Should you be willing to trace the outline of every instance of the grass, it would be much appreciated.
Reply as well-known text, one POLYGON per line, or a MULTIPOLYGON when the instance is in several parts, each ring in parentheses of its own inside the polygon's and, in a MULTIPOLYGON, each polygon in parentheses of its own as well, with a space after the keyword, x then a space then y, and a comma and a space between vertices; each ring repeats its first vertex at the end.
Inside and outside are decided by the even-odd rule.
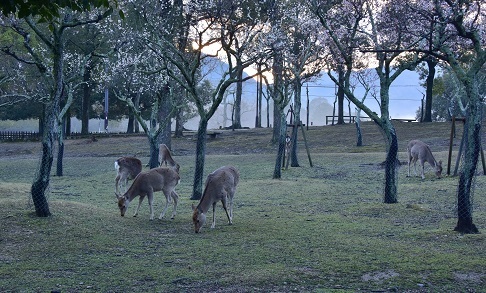
MULTIPOLYGON (((439 180, 435 179, 429 166, 425 181, 415 177, 406 177, 406 166, 399 169, 398 204, 382 204, 384 171, 379 164, 385 157, 379 131, 370 127, 365 134, 365 151, 352 145, 353 126, 311 128, 308 136, 314 168, 309 167, 304 147, 299 147, 301 167, 284 170, 280 180, 271 179, 275 159, 268 130, 254 130, 223 134, 222 138, 208 142, 205 174, 224 164, 232 164, 240 170, 241 178, 235 198, 234 225, 228 226, 220 204, 216 210, 216 228, 204 227, 201 234, 194 234, 191 218, 191 183, 194 170, 193 141, 187 138, 173 140, 174 158, 180 163, 182 180, 177 189, 181 199, 176 218, 150 221, 148 205, 145 201, 137 218, 131 217, 136 205, 129 206, 127 217, 120 217, 115 201, 113 160, 124 152, 137 153, 146 160, 146 150, 133 143, 104 146, 69 140, 64 165, 64 176, 51 178, 49 200, 52 216, 48 218, 35 218, 29 195, 30 185, 39 160, 33 150, 30 156, 25 151, 4 155, 0 163, 0 207, 3 212, 0 218, 0 291, 7 292, 359 292, 484 292, 486 280, 485 234, 467 235, 455 234, 455 195, 457 177, 447 176, 439 180), (233 147, 249 140, 253 145, 247 149, 233 147)), ((397 126, 402 151, 406 138, 414 136, 430 143, 437 158, 447 158, 449 126, 437 123, 417 128, 417 122, 397 126)), ((481 231, 486 225, 484 189, 486 178, 478 175, 474 198, 474 221, 481 231)), ((36 149, 35 144, 2 144, 3 149, 36 149)), ((162 195, 158 194, 155 200, 155 211, 160 213, 163 207, 162 195)), ((109 138, 105 142, 126 141, 130 138, 109 138)), ((405 161, 405 155, 401 151, 400 160, 405 161)), ((141 146, 147 141, 139 138, 141 146)))

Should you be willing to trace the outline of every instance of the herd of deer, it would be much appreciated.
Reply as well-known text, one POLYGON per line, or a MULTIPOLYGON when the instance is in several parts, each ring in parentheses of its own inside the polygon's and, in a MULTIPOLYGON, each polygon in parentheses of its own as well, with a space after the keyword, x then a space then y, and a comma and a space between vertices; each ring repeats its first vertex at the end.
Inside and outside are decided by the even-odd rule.
MULTIPOLYGON (((132 157, 122 157, 116 160, 114 164, 117 174, 115 181, 115 193, 120 211, 122 217, 124 216, 131 201, 133 201, 139 195, 139 202, 133 217, 136 217, 145 196, 148 198, 150 213, 150 220, 154 220, 153 202, 154 192, 162 191, 166 199, 165 207, 161 213, 159 219, 163 218, 172 200, 174 201, 171 219, 175 218, 179 196, 174 189, 180 181, 180 174, 179 176, 180 165, 172 159, 169 148, 164 144, 159 145, 159 167, 151 169, 147 171, 142 171, 142 163, 138 158, 132 157), (128 190, 126 188, 128 180, 134 180, 128 190), (119 192, 121 188, 125 189, 123 195, 119 192)), ((232 224, 233 208, 233 199, 239 179, 239 174, 236 168, 229 166, 223 166, 208 175, 205 185, 204 192, 197 207, 193 207, 193 220, 196 234, 200 232, 206 220, 206 215, 210 207, 213 206, 213 215, 211 228, 215 228, 215 207, 217 202, 221 201, 227 216, 229 224, 232 224)))
MULTIPOLYGON (((139 202, 134 215, 137 216, 143 200, 147 195, 150 209, 150 220, 154 219, 153 204, 153 198, 154 192, 162 191, 166 199, 165 207, 158 218, 163 218, 172 199, 174 203, 171 219, 175 218, 179 196, 174 189, 180 181, 179 164, 173 160, 169 149, 164 143, 159 146, 159 167, 142 172, 142 162, 136 157, 121 157, 114 162, 117 173, 115 180, 115 193, 120 211, 122 216, 124 216, 131 201, 139 195, 139 202), (134 180, 130 187, 126 188, 128 180, 134 180), (124 187, 124 195, 120 194, 120 187, 124 187)), ((209 174, 206 180, 204 192, 198 205, 193 207, 193 221, 195 232, 199 233, 206 221, 206 214, 212 205, 212 223, 211 228, 215 228, 215 207, 217 202, 221 201, 227 216, 229 224, 232 224, 233 212, 233 199, 239 180, 239 173, 237 169, 231 166, 224 166, 209 174)), ((428 145, 418 140, 412 140, 407 144, 408 162, 408 176, 410 176, 410 167, 413 162, 416 177, 417 175, 416 164, 418 160, 421 168, 421 178, 425 180, 424 169, 425 162, 427 162, 434 168, 436 176, 440 178, 442 170, 442 161, 436 161, 428 145)))

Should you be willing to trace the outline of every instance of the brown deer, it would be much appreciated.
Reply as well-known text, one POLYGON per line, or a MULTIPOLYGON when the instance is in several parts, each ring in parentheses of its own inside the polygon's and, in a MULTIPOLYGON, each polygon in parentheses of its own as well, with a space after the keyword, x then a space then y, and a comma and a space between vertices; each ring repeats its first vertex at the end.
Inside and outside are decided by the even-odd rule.
POLYGON ((133 180, 142 170, 142 164, 140 160, 134 157, 122 157, 117 159, 114 164, 117 175, 115 179, 115 193, 119 193, 120 185, 123 185, 125 193, 128 180, 133 180))
POLYGON ((174 189, 181 179, 177 172, 169 168, 159 167, 160 168, 155 168, 142 172, 137 176, 128 190, 124 195, 115 194, 118 200, 118 205, 122 217, 124 216, 131 201, 138 196, 140 196, 138 206, 133 216, 136 217, 143 200, 147 196, 149 202, 150 212, 150 220, 153 220, 154 216, 153 205, 153 198, 154 192, 161 191, 163 192, 166 198, 166 204, 164 209, 160 215, 159 219, 163 218, 170 202, 171 202, 171 197, 174 201, 174 207, 171 219, 175 218, 178 200, 178 196, 174 189))
POLYGON ((239 173, 235 167, 229 166, 225 166, 216 170, 209 174, 206 180, 205 187, 202 197, 197 207, 192 204, 193 214, 193 221, 195 228, 195 232, 199 233, 206 221, 206 215, 211 205, 213 209, 211 229, 215 227, 215 207, 217 202, 221 201, 230 225, 232 224, 233 212, 233 199, 239 179, 239 173), (229 213, 227 206, 229 200, 229 213))
POLYGON ((442 161, 437 162, 432 154, 429 146, 423 142, 419 140, 413 140, 408 143, 407 147, 408 159, 408 177, 410 177, 410 167, 411 163, 413 163, 416 177, 418 176, 416 168, 416 163, 418 159, 421 169, 421 178, 425 180, 424 171, 424 165, 427 161, 435 170, 435 175, 439 178, 441 177, 442 169, 442 161))
POLYGON ((160 144, 159 149, 159 159, 160 165, 161 167, 164 162, 165 164, 165 166, 169 166, 174 169, 178 174, 179 172, 180 167, 178 163, 174 161, 171 155, 169 148, 164 144, 160 144))

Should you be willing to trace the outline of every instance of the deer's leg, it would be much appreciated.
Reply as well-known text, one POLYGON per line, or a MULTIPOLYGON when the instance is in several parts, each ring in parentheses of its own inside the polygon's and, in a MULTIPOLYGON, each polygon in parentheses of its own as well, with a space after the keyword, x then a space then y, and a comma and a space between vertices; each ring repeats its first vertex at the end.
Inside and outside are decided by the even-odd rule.
POLYGON ((228 220, 228 222, 231 226, 232 222, 232 217, 231 219, 229 212, 228 214, 227 203, 227 196, 224 196, 222 200, 221 199, 223 207, 226 213, 228 220))
POLYGON ((419 176, 418 175, 416 168, 416 164, 417 160, 415 158, 413 162, 414 166, 414 170, 415 176, 419 176))
POLYGON ((149 193, 148 194, 148 199, 150 211, 150 220, 153 220, 154 218, 153 201, 153 193, 151 192, 149 193))
POLYGON ((170 193, 168 193, 165 189, 163 192, 166 198, 166 203, 164 208, 159 217, 159 219, 162 219, 165 215, 167 209, 170 202, 170 193))
POLYGON ((212 223, 211 228, 215 228, 215 210, 216 202, 214 202, 212 206, 213 208, 212 223))
POLYGON ((407 178, 408 177, 412 176, 410 174, 410 168, 412 160, 413 159, 411 155, 410 154, 409 152, 408 154, 408 174, 407 178))
POLYGON ((234 192, 229 199, 229 207, 230 221, 232 224, 233 212, 233 200, 234 192))
POLYGON ((421 162, 421 178, 424 179, 425 179, 424 173, 424 169, 425 163, 423 162, 421 162))
MULTIPOLYGON (((143 200, 144 198, 144 196, 140 196, 138 205, 134 214, 133 217, 136 217, 137 216, 143 200)), ((150 205, 150 202, 149 203, 150 205)))
POLYGON ((171 218, 172 219, 176 218, 175 217, 178 203, 178 195, 175 191, 174 189, 171 193, 171 195, 174 201, 174 205, 173 212, 171 218))

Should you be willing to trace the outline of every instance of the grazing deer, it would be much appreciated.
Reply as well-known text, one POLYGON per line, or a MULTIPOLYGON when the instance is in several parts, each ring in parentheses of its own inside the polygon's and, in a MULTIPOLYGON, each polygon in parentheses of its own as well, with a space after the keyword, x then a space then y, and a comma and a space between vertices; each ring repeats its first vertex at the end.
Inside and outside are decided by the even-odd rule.
POLYGON ((239 173, 236 168, 229 166, 225 166, 216 170, 209 174, 206 180, 204 193, 197 207, 192 204, 193 214, 193 221, 195 228, 195 232, 199 233, 206 221, 206 215, 211 205, 213 209, 213 215, 211 228, 215 228, 215 207, 217 202, 221 200, 224 209, 228 218, 228 221, 231 226, 232 223, 233 211, 233 199, 239 179, 239 173), (227 203, 229 200, 229 213, 227 207, 227 203))
POLYGON ((178 163, 174 161, 171 155, 169 148, 164 144, 160 144, 159 149, 159 159, 160 165, 161 167, 164 162, 166 167, 168 165, 178 173, 179 173, 179 171, 180 167, 178 163))
POLYGON ((424 165, 426 161, 435 169, 435 173, 438 179, 441 177, 442 169, 442 161, 437 162, 434 157, 428 145, 423 142, 419 140, 413 140, 408 143, 407 147, 408 159, 408 177, 410 177, 410 167, 411 163, 413 163, 416 177, 418 175, 416 169, 416 163, 418 159, 421 167, 421 178, 425 180, 424 171, 424 165))
POLYGON ((134 157, 122 157, 117 159, 114 164, 117 175, 115 179, 115 194, 119 193, 120 185, 123 185, 125 193, 128 180, 133 180, 142 170, 142 164, 140 160, 134 157))
POLYGON ((118 205, 122 217, 124 216, 131 201, 138 196, 140 196, 138 206, 134 215, 135 218, 138 214, 139 209, 145 196, 149 197, 148 198, 150 210, 150 220, 153 220, 154 216, 153 205, 153 196, 154 192, 161 191, 163 192, 166 198, 166 204, 164 209, 160 215, 159 219, 163 218, 170 202, 171 202, 171 197, 174 201, 174 207, 171 219, 175 218, 178 200, 178 196, 174 189, 181 179, 177 172, 169 168, 158 167, 160 168, 155 168, 142 172, 137 176, 128 190, 124 195, 115 194, 118 200, 118 205))

